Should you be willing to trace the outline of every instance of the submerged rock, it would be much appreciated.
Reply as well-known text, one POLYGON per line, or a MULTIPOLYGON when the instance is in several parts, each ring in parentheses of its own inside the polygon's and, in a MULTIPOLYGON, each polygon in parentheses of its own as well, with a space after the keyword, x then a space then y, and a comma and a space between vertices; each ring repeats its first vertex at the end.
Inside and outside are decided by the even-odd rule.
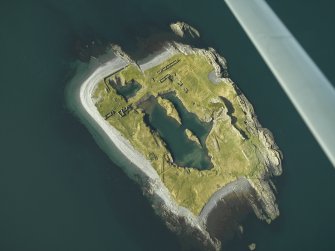
POLYGON ((256 248, 256 244, 254 243, 250 243, 252 244, 248 245, 249 250, 254 251, 256 248))

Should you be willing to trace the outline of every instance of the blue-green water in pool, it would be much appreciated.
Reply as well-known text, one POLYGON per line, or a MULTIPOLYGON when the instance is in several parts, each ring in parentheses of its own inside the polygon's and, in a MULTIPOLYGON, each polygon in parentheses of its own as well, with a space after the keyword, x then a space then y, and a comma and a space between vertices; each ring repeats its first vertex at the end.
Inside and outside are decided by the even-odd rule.
MULTIPOLYGON (((257 242, 257 251, 316 251, 335 251, 335 242, 333 237, 335 221, 335 172, 295 110, 222 0, 171 0, 167 1, 147 0, 94 0, 26 0, 1 0, 0 5, 0 112, 1 116, 0 129, 0 251, 65 251, 112 251, 180 251, 181 247, 177 239, 154 214, 149 204, 143 197, 138 187, 121 172, 98 147, 84 126, 66 109, 64 99, 64 88, 71 74, 70 69, 76 56, 74 52, 80 42, 98 38, 104 41, 119 43, 129 51, 134 50, 144 37, 162 29, 175 20, 183 20, 192 24, 200 30, 203 43, 212 46, 224 54, 229 63, 231 77, 239 86, 254 106, 260 122, 274 133, 277 142, 284 154, 284 175, 275 181, 279 192, 277 196, 281 212, 280 218, 270 225, 259 222, 252 217, 246 222, 244 239, 235 241, 230 250, 247 250, 246 243, 257 242)), ((330 80, 335 83, 333 65, 335 37, 333 8, 335 4, 329 0, 312 1, 268 0, 271 5, 297 37, 330 80)))
POLYGON ((193 132, 197 137, 201 143, 202 146, 205 146, 205 142, 210 131, 212 127, 212 123, 211 122, 205 123, 207 122, 202 122, 196 115, 188 111, 187 110, 179 98, 173 93, 168 93, 163 95, 164 98, 166 98, 171 101, 174 105, 181 119, 183 129, 184 128, 186 128, 193 132))
MULTIPOLYGON (((159 134, 159 135, 166 144, 167 148, 173 157, 173 162, 182 167, 190 168, 194 168, 202 170, 211 168, 212 166, 206 147, 195 142, 188 138, 185 129, 191 130, 191 127, 196 127, 198 131, 193 131, 197 138, 199 132, 208 132, 202 136, 203 141, 205 141, 211 127, 211 123, 202 123, 200 127, 199 120, 196 115, 187 111, 185 107, 177 107, 181 118, 182 125, 171 117, 167 116, 166 110, 158 103, 155 97, 150 96, 147 100, 141 103, 140 107, 144 110, 146 114, 144 118, 145 121, 150 128, 159 134)), ((182 104, 178 98, 174 95, 166 95, 177 103, 182 104)))
POLYGON ((125 84, 125 85, 118 84, 114 81, 112 81, 110 80, 109 82, 111 86, 115 89, 118 95, 120 95, 127 100, 132 97, 136 95, 137 92, 141 89, 141 85, 134 80, 130 81, 130 82, 125 84))

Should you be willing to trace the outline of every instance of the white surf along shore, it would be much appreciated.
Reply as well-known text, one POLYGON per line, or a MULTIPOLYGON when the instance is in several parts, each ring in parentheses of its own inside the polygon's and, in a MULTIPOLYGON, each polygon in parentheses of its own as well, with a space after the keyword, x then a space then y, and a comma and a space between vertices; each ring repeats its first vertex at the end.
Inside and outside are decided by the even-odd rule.
MULTIPOLYGON (((200 216, 196 216, 187 209, 178 205, 174 200, 149 161, 140 153, 112 126, 103 118, 96 108, 92 95, 98 82, 107 76, 125 67, 131 63, 136 63, 143 71, 151 68, 163 62, 177 53, 192 53, 197 52, 190 47, 179 44, 167 44, 163 49, 138 62, 130 62, 128 56, 123 57, 121 53, 113 53, 112 50, 98 58, 92 58, 89 64, 80 63, 74 77, 67 87, 66 92, 66 98, 68 106, 88 129, 98 144, 111 160, 123 169, 126 174, 140 185, 144 193, 150 201, 155 211, 165 222, 170 230, 176 233, 185 243, 208 250, 220 250, 221 242, 216 239, 215 234, 207 228, 206 221, 209 217, 214 218, 217 211, 224 210, 218 205, 231 195, 246 204, 250 205, 258 217, 265 219, 272 213, 271 219, 275 218, 279 213, 275 202, 275 198, 267 182, 259 181, 262 183, 260 188, 255 186, 252 180, 240 178, 217 191, 212 197, 202 211, 200 216)), ((271 135, 262 128, 253 114, 252 105, 241 95, 250 115, 250 121, 255 129, 265 138, 264 142, 270 145, 266 148, 270 150, 276 147, 271 135)), ((221 66, 213 62, 213 66, 217 70, 221 66)), ((270 153, 265 151, 264 155, 267 159, 270 153)), ((272 165, 272 160, 268 160, 270 169, 272 165)), ((269 169, 269 173, 275 172, 269 169)), ((278 173, 281 169, 277 167, 278 173)), ((278 156, 274 156, 275 161, 278 156)))

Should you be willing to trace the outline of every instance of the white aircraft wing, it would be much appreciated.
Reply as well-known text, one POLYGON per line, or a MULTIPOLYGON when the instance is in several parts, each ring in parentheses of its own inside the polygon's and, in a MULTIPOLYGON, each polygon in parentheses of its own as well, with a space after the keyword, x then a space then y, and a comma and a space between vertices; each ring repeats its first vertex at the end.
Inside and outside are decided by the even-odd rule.
POLYGON ((294 105, 330 160, 335 168, 335 89, 293 36, 269 6, 264 0, 225 0, 225 1, 271 70, 294 105))

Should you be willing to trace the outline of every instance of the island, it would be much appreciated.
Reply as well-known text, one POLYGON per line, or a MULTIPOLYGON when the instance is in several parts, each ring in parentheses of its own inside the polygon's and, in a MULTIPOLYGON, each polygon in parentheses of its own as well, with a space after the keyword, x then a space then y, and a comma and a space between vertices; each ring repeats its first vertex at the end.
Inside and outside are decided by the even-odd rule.
MULTIPOLYGON (((120 46, 113 44, 106 53, 98 58, 92 58, 89 64, 81 64, 67 89, 67 100, 69 106, 93 134, 97 142, 113 161, 123 168, 127 175, 138 183, 151 203, 156 213, 163 219, 167 226, 189 245, 205 248, 207 250, 220 250, 224 241, 230 238, 234 231, 240 227, 240 219, 252 210, 258 218, 271 222, 280 214, 275 200, 274 187, 271 178, 282 173, 281 163, 282 155, 276 144, 270 131, 261 126, 250 103, 238 87, 229 77, 226 60, 212 48, 202 49, 176 41, 167 41, 161 49, 143 59, 136 60, 123 51, 120 46)), ((180 37, 189 36, 195 39, 201 35, 196 29, 182 22, 171 24, 171 29, 180 37)))

